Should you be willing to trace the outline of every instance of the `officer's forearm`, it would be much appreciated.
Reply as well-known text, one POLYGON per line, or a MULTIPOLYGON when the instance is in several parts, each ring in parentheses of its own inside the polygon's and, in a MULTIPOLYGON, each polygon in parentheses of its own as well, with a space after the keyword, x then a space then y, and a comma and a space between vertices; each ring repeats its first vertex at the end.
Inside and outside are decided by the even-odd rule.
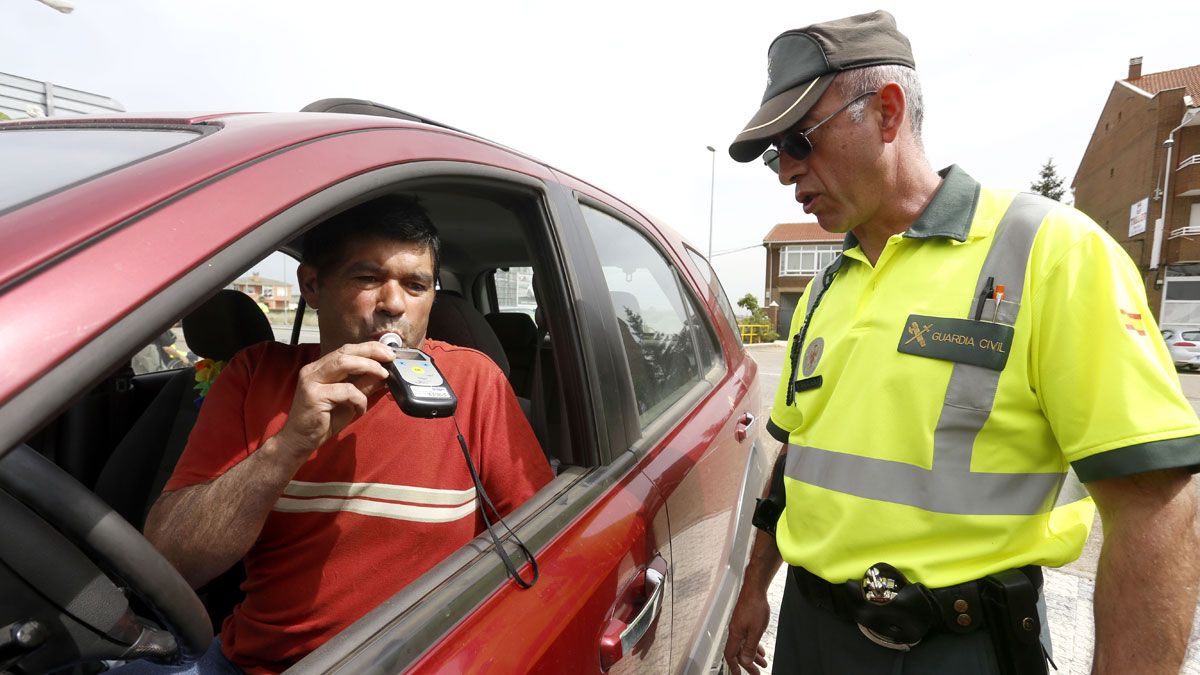
POLYGON ((774 539, 765 532, 757 531, 743 581, 743 587, 752 588, 766 593, 768 588, 783 562, 774 539))
POLYGON ((1105 539, 1101 555, 1094 602, 1096 628, 1093 675, 1122 673, 1159 674, 1178 673, 1185 655, 1195 607, 1200 576, 1200 534, 1195 487, 1183 470, 1153 472, 1088 484, 1101 512, 1105 539))

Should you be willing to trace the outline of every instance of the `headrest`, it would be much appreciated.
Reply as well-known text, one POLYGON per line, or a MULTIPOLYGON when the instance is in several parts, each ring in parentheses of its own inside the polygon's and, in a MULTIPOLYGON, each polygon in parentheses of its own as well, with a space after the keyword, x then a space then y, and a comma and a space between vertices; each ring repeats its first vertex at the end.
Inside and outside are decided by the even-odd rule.
POLYGON ((507 377, 510 372, 510 365, 499 339, 481 313, 465 298, 453 291, 438 291, 430 313, 427 331, 427 337, 463 347, 475 349, 489 356, 500 368, 507 377))
POLYGON ((486 320, 503 346, 507 348, 515 348, 527 347, 535 343, 537 339, 537 325, 529 315, 518 312, 505 312, 503 313, 492 313, 485 316, 486 320))
POLYGON ((625 321, 629 319, 627 312, 636 315, 641 315, 640 306, 636 296, 631 293, 623 291, 611 291, 610 295, 618 319, 625 321))
POLYGON ((256 343, 275 340, 269 321, 261 308, 246 294, 235 290, 223 289, 185 317, 182 322, 184 337, 189 349, 199 356, 213 360, 228 361, 241 349, 256 343))

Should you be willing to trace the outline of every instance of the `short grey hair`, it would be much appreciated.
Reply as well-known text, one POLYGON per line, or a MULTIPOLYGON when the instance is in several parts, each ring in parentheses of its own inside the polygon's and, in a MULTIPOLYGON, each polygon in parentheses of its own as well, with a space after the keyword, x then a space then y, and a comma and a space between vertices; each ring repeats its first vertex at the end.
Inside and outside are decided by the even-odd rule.
MULTIPOLYGON (((903 91, 906 99, 906 110, 911 130, 918 145, 922 144, 923 103, 920 82, 915 70, 902 65, 878 65, 844 71, 838 75, 836 82, 841 94, 847 99, 857 96, 867 91, 876 91, 891 82, 897 83, 903 91)), ((864 99, 848 107, 848 112, 855 123, 862 122, 867 101, 864 99)))

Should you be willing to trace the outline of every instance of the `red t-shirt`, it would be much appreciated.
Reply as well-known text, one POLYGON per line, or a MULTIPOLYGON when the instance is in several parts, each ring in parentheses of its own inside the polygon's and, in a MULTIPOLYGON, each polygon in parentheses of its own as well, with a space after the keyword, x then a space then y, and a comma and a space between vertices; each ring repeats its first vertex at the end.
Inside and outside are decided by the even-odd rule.
MULTIPOLYGON (((260 535, 244 558, 247 575, 244 600, 223 623, 221 635, 225 656, 250 673, 269 673, 284 670, 483 531, 473 484, 450 419, 415 419, 401 412, 388 391, 372 395, 367 411, 321 447, 301 466, 267 518, 260 535)), ((243 350, 227 365, 207 396, 183 454, 163 491, 171 491, 213 480, 250 455, 284 426, 292 401, 300 368, 319 357, 319 346, 261 343, 243 350)), ((502 514, 511 511, 552 479, 552 473, 502 371, 482 353, 427 339, 423 345, 458 397, 457 419, 486 491, 502 514)))

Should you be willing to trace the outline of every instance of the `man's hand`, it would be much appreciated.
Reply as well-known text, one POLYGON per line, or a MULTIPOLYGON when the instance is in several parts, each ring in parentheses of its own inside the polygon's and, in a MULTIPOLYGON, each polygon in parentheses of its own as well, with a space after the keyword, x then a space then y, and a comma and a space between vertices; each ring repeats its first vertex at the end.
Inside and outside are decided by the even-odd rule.
POLYGON ((770 619, 770 608, 766 593, 761 589, 743 585, 729 623, 727 642, 724 651, 724 659, 731 673, 736 675, 743 668, 752 675, 760 675, 760 668, 767 666, 766 652, 760 641, 770 619))
POLYGON ((388 374, 382 364, 395 359, 392 350, 376 340, 364 343, 345 345, 301 369, 291 409, 287 421, 277 437, 282 447, 296 460, 305 461, 314 450, 334 436, 352 421, 366 411, 369 396, 384 387, 388 374))

